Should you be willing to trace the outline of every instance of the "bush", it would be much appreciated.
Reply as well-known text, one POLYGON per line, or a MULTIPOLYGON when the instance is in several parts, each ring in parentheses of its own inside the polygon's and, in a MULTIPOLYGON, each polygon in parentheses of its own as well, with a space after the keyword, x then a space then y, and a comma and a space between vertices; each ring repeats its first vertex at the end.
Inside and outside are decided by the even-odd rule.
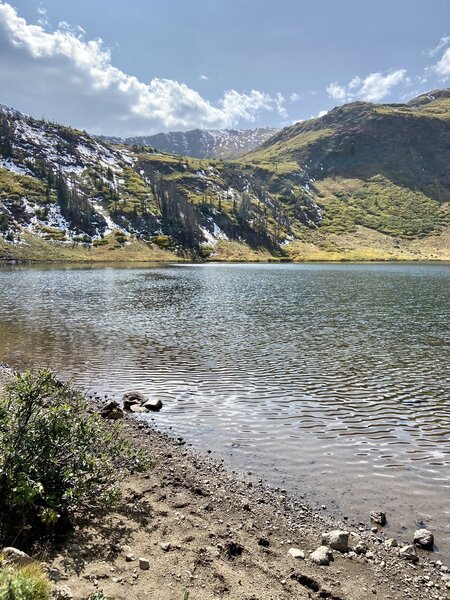
POLYGON ((41 567, 37 564, 30 564, 22 567, 15 567, 9 566, 1 567, 0 574, 0 600, 47 600, 50 598, 51 584, 47 577, 43 573, 41 567))
POLYGON ((117 483, 127 473, 145 468, 148 464, 146 457, 120 436, 120 425, 107 426, 99 416, 89 413, 86 401, 80 393, 56 380, 49 370, 18 374, 8 387, 4 398, 0 402, 0 544, 29 547, 39 536, 65 531, 70 525, 76 512, 99 510, 111 504, 118 496, 117 483))

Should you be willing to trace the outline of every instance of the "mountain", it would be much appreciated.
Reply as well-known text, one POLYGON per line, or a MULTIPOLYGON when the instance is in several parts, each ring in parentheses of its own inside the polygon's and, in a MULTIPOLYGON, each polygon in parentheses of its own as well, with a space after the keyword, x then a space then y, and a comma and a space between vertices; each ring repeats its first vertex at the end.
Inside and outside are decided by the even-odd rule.
POLYGON ((161 133, 153 135, 123 138, 111 137, 101 137, 102 141, 140 146, 150 146, 167 153, 188 156, 198 158, 235 158, 257 147, 279 130, 272 128, 255 128, 257 129, 239 130, 232 129, 218 130, 203 130, 197 129, 185 132, 177 132, 161 133))
POLYGON ((224 260, 270 260, 450 259, 449 201, 450 197, 450 90, 439 90, 402 104, 376 104, 357 102, 335 108, 325 116, 286 127, 243 156, 235 159, 203 159, 165 153, 150 146, 107 142, 72 128, 36 119, 0 105, 0 257, 28 259, 77 260, 159 260, 176 257, 224 260))

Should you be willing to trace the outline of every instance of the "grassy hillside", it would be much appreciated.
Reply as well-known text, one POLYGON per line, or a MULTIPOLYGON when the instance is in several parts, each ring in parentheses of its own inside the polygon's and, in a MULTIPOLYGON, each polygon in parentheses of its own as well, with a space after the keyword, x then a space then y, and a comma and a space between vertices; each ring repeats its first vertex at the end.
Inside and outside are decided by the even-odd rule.
POLYGON ((163 260, 169 257, 230 260, 374 259, 450 258, 448 241, 450 184, 450 90, 441 90, 416 98, 407 104, 386 105, 357 102, 333 109, 327 115, 288 127, 239 160, 205 159, 170 155, 147 146, 114 145, 97 140, 84 132, 36 120, 4 107, 0 111, 0 257, 43 260, 163 260))

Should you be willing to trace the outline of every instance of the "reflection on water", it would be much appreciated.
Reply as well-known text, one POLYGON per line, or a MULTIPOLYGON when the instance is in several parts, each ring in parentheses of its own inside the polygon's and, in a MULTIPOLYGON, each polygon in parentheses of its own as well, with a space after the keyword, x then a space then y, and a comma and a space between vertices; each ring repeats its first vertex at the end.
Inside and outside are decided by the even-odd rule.
POLYGON ((232 464, 245 465, 272 481, 298 490, 315 489, 325 498, 334 498, 343 511, 350 511, 365 520, 369 510, 381 504, 390 513, 393 532, 422 519, 440 535, 441 546, 450 548, 450 387, 449 383, 450 335, 450 269, 449 265, 320 265, 243 265, 169 266, 149 268, 5 268, 0 270, 0 360, 20 367, 47 365, 86 388, 119 397, 131 387, 162 398, 166 408, 156 419, 164 426, 171 426, 197 444, 230 451, 232 464))

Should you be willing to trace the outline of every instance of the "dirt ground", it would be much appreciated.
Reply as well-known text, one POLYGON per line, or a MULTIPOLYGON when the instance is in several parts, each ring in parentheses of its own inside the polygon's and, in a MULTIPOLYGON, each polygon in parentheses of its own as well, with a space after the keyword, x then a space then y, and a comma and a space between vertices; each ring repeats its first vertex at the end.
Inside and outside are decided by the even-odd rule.
POLYGON ((373 533, 369 521, 366 526, 337 522, 290 498, 280 489, 267 489, 263 483, 251 477, 240 477, 227 473, 223 465, 193 451, 179 439, 173 439, 128 416, 124 419, 125 433, 136 445, 149 449, 154 461, 153 468, 143 475, 129 477, 123 484, 123 498, 119 506, 108 514, 81 522, 65 546, 45 558, 58 589, 66 589, 68 598, 84 599, 97 590, 116 600, 137 600, 150 598, 158 600, 208 600, 216 598, 235 600, 273 600, 315 598, 354 600, 373 598, 399 600, 405 598, 419 599, 450 598, 450 578, 445 566, 434 562, 433 553, 418 550, 419 564, 415 565, 399 556, 399 548, 387 548, 382 530, 373 533), (322 533, 338 528, 350 531, 349 552, 343 553, 333 550, 334 561, 328 566, 320 566, 313 563, 308 555, 320 546, 322 533), (367 553, 359 555, 352 551, 359 541, 367 545, 367 553), (288 554, 291 548, 303 550, 305 558, 294 558, 288 554), (139 558, 148 560, 148 570, 139 567, 139 558))

